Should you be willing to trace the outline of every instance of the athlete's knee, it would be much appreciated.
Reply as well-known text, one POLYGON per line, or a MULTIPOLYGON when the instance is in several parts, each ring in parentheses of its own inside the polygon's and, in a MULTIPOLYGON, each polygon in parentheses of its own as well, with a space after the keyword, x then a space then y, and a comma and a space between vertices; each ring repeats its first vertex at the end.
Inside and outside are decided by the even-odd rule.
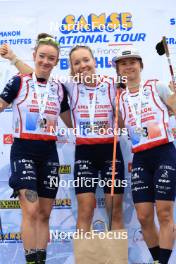
POLYGON ((86 205, 88 206, 83 206, 82 202, 80 205, 79 203, 78 212, 78 216, 80 220, 85 221, 91 221, 92 217, 93 219, 94 210, 94 206, 91 204, 86 205))
POLYGON ((78 218, 86 221, 87 220, 85 219, 90 220, 93 216, 95 205, 95 195, 93 194, 86 193, 84 194, 77 195, 78 205, 78 218))
POLYGON ((49 221, 50 216, 50 212, 47 211, 42 209, 39 209, 38 216, 38 221, 48 223, 49 221))
POLYGON ((87 205, 87 208, 79 208, 79 216, 82 218, 87 218, 85 219, 89 218, 92 218, 93 217, 94 209, 94 208, 90 206, 89 208, 87 205))
POLYGON ((160 225, 165 225, 169 224, 173 222, 173 216, 172 209, 169 207, 164 207, 166 208, 161 208, 157 210, 158 222, 159 220, 160 225))
POLYGON ((24 211, 24 209, 22 210, 23 212, 23 219, 26 220, 30 221, 31 223, 36 222, 36 221, 38 217, 38 206, 29 206, 31 207, 26 207, 24 211))
POLYGON ((112 213, 113 216, 114 221, 115 220, 122 219, 123 218, 123 214, 122 205, 117 206, 119 207, 115 206, 113 208, 113 215, 112 213))
POLYGON ((150 214, 146 212, 140 211, 137 212, 137 217, 140 223, 143 228, 151 227, 154 223, 154 219, 153 215, 150 214))

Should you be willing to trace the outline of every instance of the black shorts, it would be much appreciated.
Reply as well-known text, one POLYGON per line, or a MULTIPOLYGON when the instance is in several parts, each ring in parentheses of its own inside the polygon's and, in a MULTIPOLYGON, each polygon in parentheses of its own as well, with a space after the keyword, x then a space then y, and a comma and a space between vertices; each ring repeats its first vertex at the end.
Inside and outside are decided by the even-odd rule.
MULTIPOLYGON (((96 145, 82 145, 76 146, 75 160, 74 175, 74 181, 77 181, 75 189, 76 194, 83 193, 91 192, 95 193, 97 185, 103 188, 105 193, 111 193, 112 177, 112 166, 113 148, 113 144, 98 144, 96 145), (99 176, 101 172, 101 180, 99 176)), ((124 163, 119 143, 118 142, 117 147, 116 173, 114 193, 119 194, 124 193, 123 180, 124 182, 124 163)))
POLYGON ((131 179, 133 199, 134 203, 147 202, 155 202, 155 200, 163 200, 174 201, 176 192, 176 150, 172 142, 167 144, 163 145, 147 150, 140 152, 134 154, 132 166, 132 179, 131 179))
POLYGON ((54 199, 56 196, 58 188, 58 184, 53 185, 53 181, 51 179, 53 176, 55 182, 57 177, 57 182, 59 182, 59 161, 55 141, 28 140, 18 139, 14 139, 14 143, 12 144, 10 157, 11 169, 11 176, 9 182, 10 187, 14 189, 14 191, 18 191, 21 189, 27 189, 32 190, 37 192, 39 197, 49 198, 54 199))

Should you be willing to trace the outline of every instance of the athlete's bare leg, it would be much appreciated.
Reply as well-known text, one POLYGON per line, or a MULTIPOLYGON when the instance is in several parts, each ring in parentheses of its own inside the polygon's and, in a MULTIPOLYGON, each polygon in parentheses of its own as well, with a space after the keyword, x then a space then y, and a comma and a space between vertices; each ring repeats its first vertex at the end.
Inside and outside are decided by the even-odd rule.
POLYGON ((36 192, 31 190, 23 189, 24 190, 20 190, 19 198, 20 204, 20 206, 22 210, 22 219, 21 232, 24 248, 27 249, 25 250, 36 249, 37 241, 37 237, 36 226, 38 213, 39 207, 39 201, 38 196, 36 192))
POLYGON ((82 194, 77 194, 78 206, 78 214, 77 225, 77 229, 81 230, 81 229, 85 232, 90 231, 91 224, 94 212, 95 204, 96 203, 95 198, 95 194, 93 193, 80 193, 82 194))
MULTIPOLYGON (((112 220, 112 224, 111 226, 112 230, 122 229, 124 228, 123 219, 123 205, 122 207, 123 201, 123 195, 121 194, 114 194, 113 199, 113 203, 112 220)), ((105 194, 105 203, 108 214, 109 214, 111 209, 112 203, 112 196, 109 194, 105 194)))

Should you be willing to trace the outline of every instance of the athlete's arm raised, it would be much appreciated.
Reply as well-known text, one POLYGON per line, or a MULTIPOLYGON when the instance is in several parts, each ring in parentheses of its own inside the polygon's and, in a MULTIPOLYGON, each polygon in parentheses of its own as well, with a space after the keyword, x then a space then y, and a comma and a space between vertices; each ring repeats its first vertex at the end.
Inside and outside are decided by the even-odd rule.
POLYGON ((8 44, 3 44, 0 48, 0 54, 3 58, 7 59, 12 62, 10 63, 13 65, 18 69, 20 73, 25 74, 29 74, 33 72, 34 71, 33 68, 32 68, 28 65, 24 63, 21 59, 17 58, 16 54, 13 51, 8 44))
POLYGON ((168 86, 161 84, 163 83, 158 82, 156 86, 157 90, 158 93, 163 102, 172 110, 175 115, 176 113, 176 93, 174 93, 168 86))
POLYGON ((168 97, 166 104, 167 102, 167 104, 171 109, 174 113, 176 116, 176 93, 172 94, 172 95, 168 97))

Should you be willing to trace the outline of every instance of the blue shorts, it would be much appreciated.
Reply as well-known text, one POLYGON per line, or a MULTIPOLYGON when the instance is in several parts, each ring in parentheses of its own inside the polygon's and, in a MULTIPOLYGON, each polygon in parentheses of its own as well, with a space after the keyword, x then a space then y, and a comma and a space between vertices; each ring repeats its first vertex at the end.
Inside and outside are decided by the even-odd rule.
POLYGON ((132 174, 131 183, 133 199, 134 203, 149 202, 154 202, 157 200, 163 200, 174 201, 176 193, 176 150, 172 142, 167 144, 163 145, 147 150, 140 152, 134 154, 132 166, 132 174))
POLYGON ((51 177, 57 178, 57 182, 59 182, 59 163, 55 140, 53 141, 27 140, 22 139, 14 139, 11 149, 10 161, 11 165, 11 176, 9 180, 9 184, 11 188, 13 188, 15 192, 21 189, 27 189, 32 190, 37 192, 39 197, 49 198, 54 199, 56 196, 58 188, 58 184, 53 185, 51 181, 51 177))
MULTIPOLYGON (((99 144, 95 145, 82 145, 76 146, 75 160, 74 175, 74 179, 77 184, 75 188, 76 194, 82 193, 86 193, 90 192, 95 193, 97 185, 103 188, 105 193, 110 193, 111 189, 112 181, 111 182, 112 174, 112 164, 113 148, 113 144, 99 144), (101 180, 99 176, 101 172, 101 180)), ((123 184, 124 178, 124 163, 119 142, 117 146, 116 175, 114 193, 119 194, 124 193, 124 188, 123 184)))

